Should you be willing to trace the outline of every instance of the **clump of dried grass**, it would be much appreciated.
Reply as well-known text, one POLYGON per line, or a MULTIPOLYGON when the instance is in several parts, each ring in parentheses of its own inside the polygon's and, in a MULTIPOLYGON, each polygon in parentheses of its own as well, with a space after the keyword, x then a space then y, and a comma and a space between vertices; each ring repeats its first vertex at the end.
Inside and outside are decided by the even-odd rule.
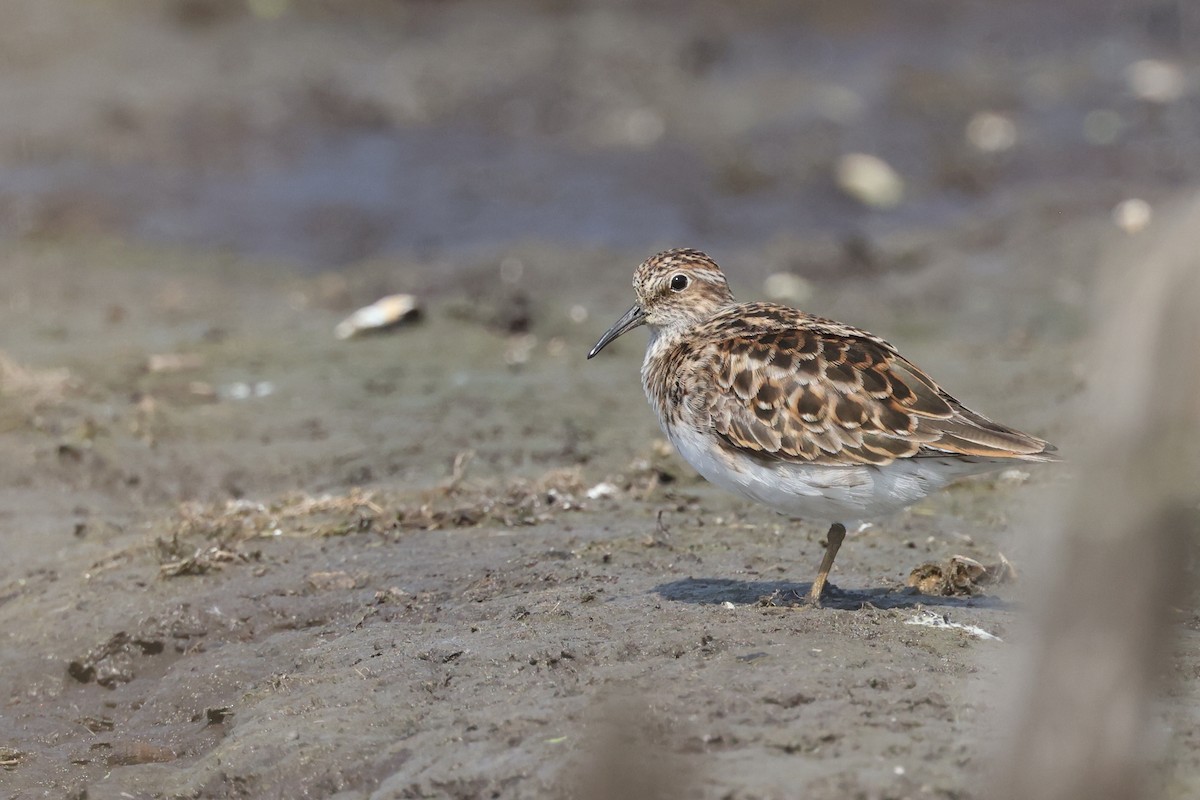
POLYGON ((61 403, 73 385, 73 379, 68 369, 62 368, 35 370, 22 365, 0 350, 0 396, 15 398, 28 408, 33 409, 61 403))
POLYGON ((537 478, 465 484, 461 474, 463 465, 459 464, 448 483, 420 491, 351 489, 345 493, 316 496, 294 492, 267 503, 239 500, 216 504, 189 503, 183 504, 167 535, 156 542, 163 577, 205 573, 231 562, 252 560, 242 551, 245 542, 264 537, 293 536, 324 537, 371 531, 386 534, 409 530, 432 530, 482 526, 517 527, 550 522, 557 514, 582 509, 583 484, 578 469, 555 469, 537 478))
POLYGON ((515 527, 539 524, 551 521, 559 512, 580 510, 583 506, 581 498, 584 487, 578 469, 557 469, 532 480, 515 479, 496 486, 458 486, 448 489, 436 489, 422 493, 416 498, 397 497, 389 507, 397 528, 425 530, 493 525, 505 527, 515 527))
POLYGON ((233 500, 220 504, 186 503, 181 506, 171 533, 173 539, 191 539, 196 538, 230 544, 256 538, 285 535, 328 535, 332 533, 348 533, 354 528, 366 528, 384 512, 374 501, 376 493, 354 488, 344 494, 313 496, 303 493, 290 493, 267 503, 244 500, 233 500))

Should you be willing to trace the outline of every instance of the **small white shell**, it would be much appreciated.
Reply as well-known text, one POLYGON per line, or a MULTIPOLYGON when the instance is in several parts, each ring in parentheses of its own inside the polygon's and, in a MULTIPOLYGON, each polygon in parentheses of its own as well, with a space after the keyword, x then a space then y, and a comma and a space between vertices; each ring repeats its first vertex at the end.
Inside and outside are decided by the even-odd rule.
POLYGON ((369 333, 382 332, 416 319, 420 314, 420 308, 415 297, 408 294, 397 294, 382 297, 374 303, 357 310, 337 325, 334 331, 336 338, 346 339, 369 333))
POLYGON ((835 176, 837 184, 842 191, 867 206, 882 209, 888 209, 896 206, 902 201, 904 193, 904 182, 898 173, 886 162, 877 156, 861 153, 852 153, 840 157, 835 166, 835 176))
POLYGON ((997 153, 1009 150, 1017 143, 1017 129, 1013 120, 1004 114, 988 111, 980 111, 973 115, 968 122, 965 131, 968 142, 978 150, 985 153, 997 153))
POLYGON ((1131 235, 1141 232, 1150 224, 1153 214, 1152 207, 1145 201, 1139 198, 1130 198, 1120 202, 1112 211, 1113 222, 1124 232, 1131 235))
POLYGON ((1162 104, 1174 103, 1187 93, 1187 79, 1183 71, 1175 64, 1155 59, 1144 59, 1129 65, 1125 72, 1126 81, 1130 89, 1136 96, 1145 101, 1162 104))
POLYGON ((586 491, 586 497, 589 499, 598 499, 614 497, 619 491, 617 486, 610 482, 600 482, 586 491))

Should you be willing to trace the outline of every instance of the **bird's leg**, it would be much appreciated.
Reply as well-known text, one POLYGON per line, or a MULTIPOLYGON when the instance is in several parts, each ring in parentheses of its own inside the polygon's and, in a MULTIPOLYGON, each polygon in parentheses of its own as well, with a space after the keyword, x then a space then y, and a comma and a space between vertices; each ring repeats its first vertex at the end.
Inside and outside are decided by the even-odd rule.
POLYGON ((828 576, 837 553, 845 537, 846 529, 842 523, 833 523, 827 534, 827 546, 819 569, 816 577, 812 584, 808 598, 808 603, 815 607, 819 607, 821 603, 821 598, 827 583, 828 576))

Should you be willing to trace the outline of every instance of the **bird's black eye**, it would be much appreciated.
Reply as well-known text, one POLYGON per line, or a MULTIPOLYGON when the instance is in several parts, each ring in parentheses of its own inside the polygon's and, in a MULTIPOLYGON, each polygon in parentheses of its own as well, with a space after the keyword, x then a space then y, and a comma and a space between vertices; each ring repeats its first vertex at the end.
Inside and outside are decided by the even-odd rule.
POLYGON ((683 290, 687 287, 689 280, 687 276, 683 274, 675 274, 671 280, 670 287, 672 291, 679 292, 683 290))

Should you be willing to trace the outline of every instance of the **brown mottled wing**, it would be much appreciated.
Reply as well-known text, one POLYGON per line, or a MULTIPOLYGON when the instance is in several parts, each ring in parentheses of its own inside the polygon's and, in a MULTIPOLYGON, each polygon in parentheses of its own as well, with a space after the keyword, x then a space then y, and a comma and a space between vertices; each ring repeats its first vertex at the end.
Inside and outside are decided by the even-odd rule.
POLYGON ((699 352, 698 377, 711 388, 695 397, 696 412, 709 418, 717 434, 736 450, 803 462, 836 465, 887 464, 899 458, 950 453, 974 457, 1046 460, 1047 443, 993 422, 964 407, 885 342, 868 333, 782 307, 759 304, 759 316, 743 313, 741 320, 717 318, 710 322, 711 344, 699 352))

